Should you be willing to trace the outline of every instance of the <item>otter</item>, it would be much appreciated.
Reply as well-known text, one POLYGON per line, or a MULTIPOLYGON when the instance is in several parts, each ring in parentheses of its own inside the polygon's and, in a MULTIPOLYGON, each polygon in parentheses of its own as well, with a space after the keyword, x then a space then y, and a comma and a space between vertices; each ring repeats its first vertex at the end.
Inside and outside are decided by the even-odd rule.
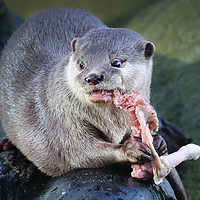
MULTIPOLYGON (((152 70, 152 58, 155 48, 153 43, 145 40, 141 35, 131 30, 119 28, 110 28, 93 15, 85 11, 77 9, 55 8, 38 12, 25 22, 10 38, 2 54, 0 62, 0 116, 4 128, 10 141, 31 161, 43 172, 50 176, 59 176, 74 169, 101 167, 117 163, 143 163, 152 159, 151 151, 145 144, 127 137, 130 133, 130 126, 127 122, 124 112, 112 104, 113 92, 116 88, 123 93, 137 91, 149 102, 152 70)), ((166 153, 166 146, 161 136, 155 135, 154 143, 160 154, 166 153)))

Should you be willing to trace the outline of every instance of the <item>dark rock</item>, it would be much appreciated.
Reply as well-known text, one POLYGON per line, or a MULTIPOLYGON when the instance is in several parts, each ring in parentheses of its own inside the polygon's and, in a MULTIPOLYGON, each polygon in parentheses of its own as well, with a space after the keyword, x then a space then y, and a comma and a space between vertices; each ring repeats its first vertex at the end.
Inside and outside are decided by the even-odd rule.
POLYGON ((183 130, 170 122, 162 117, 163 116, 158 116, 159 122, 159 131, 158 133, 163 136, 163 137, 166 141, 168 146, 168 149, 169 153, 175 152, 176 151, 183 146, 189 143, 191 143, 192 140, 188 133, 183 130))
POLYGON ((90 169, 77 170, 69 173, 62 177, 57 179, 53 179, 46 185, 45 192, 41 194, 39 199, 46 199, 50 200, 59 199, 68 200, 66 199, 75 200, 107 200, 105 199, 114 200, 136 200, 171 199, 176 199, 172 190, 169 184, 166 180, 161 184, 157 186, 150 181, 142 181, 134 179, 130 177, 130 170, 126 168, 118 168, 114 167, 112 168, 90 169))
POLYGON ((107 200, 154 200, 172 200, 176 199, 173 191, 166 178, 163 183, 157 186, 151 181, 134 179, 130 177, 130 166, 115 166, 106 168, 92 169, 82 169, 73 171, 61 177, 53 178, 48 177, 38 171, 34 165, 25 158, 16 148, 11 151, 5 151, 0 153, 0 199, 3 200, 11 199, 16 200, 57 200, 107 200))
POLYGON ((4 151, 0 153, 0 200, 25 200, 30 198, 27 195, 27 191, 31 191, 33 193, 37 187, 38 188, 39 188, 50 179, 46 176, 38 171, 36 167, 29 161, 15 148, 12 150, 8 151, 4 151))

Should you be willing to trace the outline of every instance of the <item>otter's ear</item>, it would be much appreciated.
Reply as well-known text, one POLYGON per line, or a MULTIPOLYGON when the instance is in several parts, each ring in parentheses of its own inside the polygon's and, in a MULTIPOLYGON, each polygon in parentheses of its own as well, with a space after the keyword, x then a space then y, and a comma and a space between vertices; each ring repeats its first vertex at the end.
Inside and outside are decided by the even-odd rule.
POLYGON ((151 42, 147 42, 145 45, 144 50, 145 48, 144 54, 147 59, 152 57, 153 54, 155 50, 155 47, 153 43, 151 42))
POLYGON ((71 47, 73 52, 77 51, 76 50, 76 44, 78 40, 78 38, 74 38, 71 43, 71 47))

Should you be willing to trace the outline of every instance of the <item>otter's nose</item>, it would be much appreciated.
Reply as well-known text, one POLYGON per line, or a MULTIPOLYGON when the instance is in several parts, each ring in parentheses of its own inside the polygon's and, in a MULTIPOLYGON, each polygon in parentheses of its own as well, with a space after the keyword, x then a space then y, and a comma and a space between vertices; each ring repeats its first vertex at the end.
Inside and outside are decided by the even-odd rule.
POLYGON ((103 75, 92 74, 86 78, 85 77, 85 81, 89 83, 91 85, 96 85, 103 81, 104 77, 103 75))

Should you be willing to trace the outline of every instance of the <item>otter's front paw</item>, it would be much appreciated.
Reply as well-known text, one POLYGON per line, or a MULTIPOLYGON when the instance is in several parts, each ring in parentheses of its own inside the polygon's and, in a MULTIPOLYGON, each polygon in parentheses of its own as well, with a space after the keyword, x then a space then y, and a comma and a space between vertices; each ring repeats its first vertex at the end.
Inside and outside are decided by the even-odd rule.
POLYGON ((162 137, 162 136, 157 134, 153 136, 153 144, 156 150, 159 155, 160 156, 161 156, 168 152, 167 145, 165 141, 162 137))
POLYGON ((125 141, 123 147, 126 155, 129 161, 130 162, 136 164, 143 164, 144 162, 148 162, 152 160, 152 153, 149 147, 140 141, 138 141, 133 137, 131 136, 130 138, 125 141))

